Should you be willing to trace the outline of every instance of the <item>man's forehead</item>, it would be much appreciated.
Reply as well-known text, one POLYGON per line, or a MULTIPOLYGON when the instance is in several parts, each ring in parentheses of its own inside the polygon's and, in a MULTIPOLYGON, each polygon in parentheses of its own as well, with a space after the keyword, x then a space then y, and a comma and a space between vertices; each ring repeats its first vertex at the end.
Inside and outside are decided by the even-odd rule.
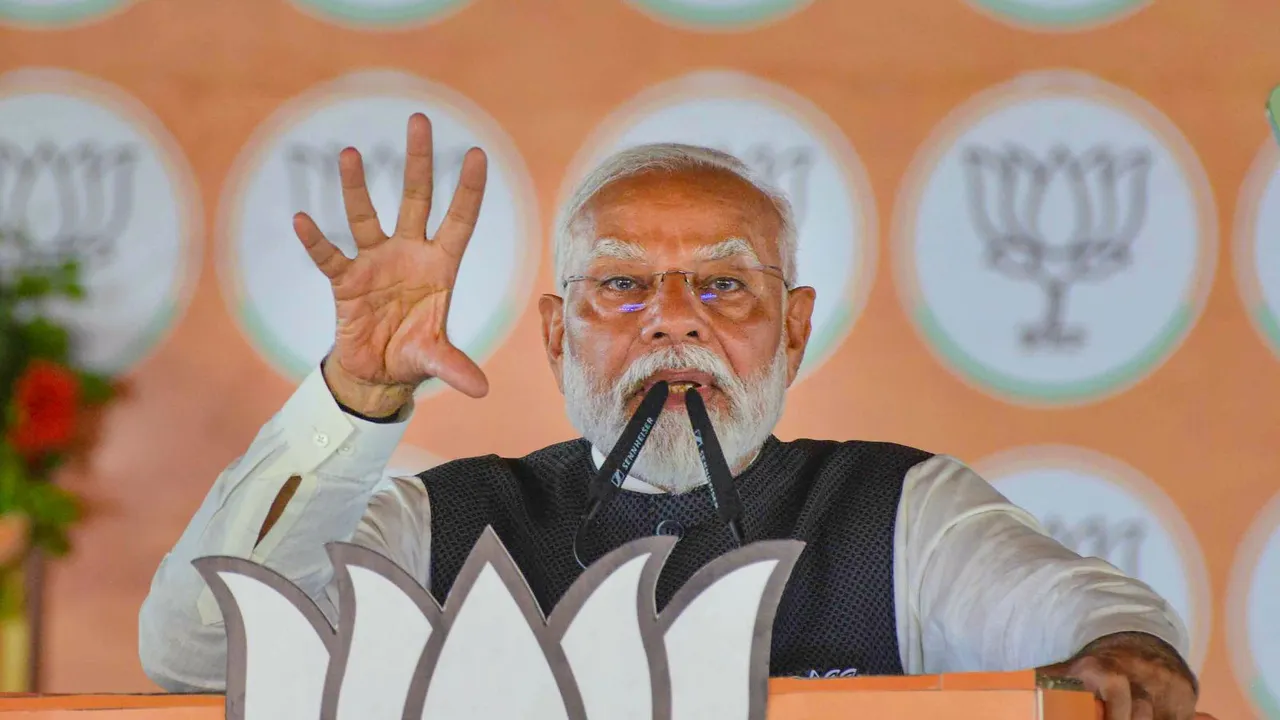
POLYGON ((593 255, 600 251, 621 256, 626 249, 630 255, 638 255, 641 248, 646 255, 728 253, 754 256, 768 263, 777 263, 780 216, 768 196, 740 177, 722 172, 647 173, 617 181, 606 186, 582 209, 592 231, 593 255))

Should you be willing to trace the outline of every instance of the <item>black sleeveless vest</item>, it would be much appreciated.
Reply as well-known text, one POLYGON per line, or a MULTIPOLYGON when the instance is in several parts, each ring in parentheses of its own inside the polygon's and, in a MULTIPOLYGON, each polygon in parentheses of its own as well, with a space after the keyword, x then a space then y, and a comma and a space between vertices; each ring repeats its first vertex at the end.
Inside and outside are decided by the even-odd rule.
MULTIPOLYGON (((770 436, 755 462, 736 479, 744 507, 742 527, 746 542, 769 539, 797 539, 807 543, 785 588, 774 623, 770 663, 772 676, 902 674, 896 627, 893 562, 896 518, 905 472, 931 455, 919 450, 890 443, 801 440, 782 442, 770 436)), ((517 460, 490 456, 456 460, 421 473, 431 506, 431 593, 442 603, 470 551, 486 525, 492 525, 527 580, 546 615, 581 572, 571 546, 586 508, 586 486, 595 473, 589 442, 581 439, 549 446, 517 460)), ((597 517, 579 549, 587 564, 627 542, 656 533, 681 536, 658 578, 657 601, 659 611, 697 570, 734 547, 733 540, 715 512, 708 487, 677 495, 622 492, 597 517)))

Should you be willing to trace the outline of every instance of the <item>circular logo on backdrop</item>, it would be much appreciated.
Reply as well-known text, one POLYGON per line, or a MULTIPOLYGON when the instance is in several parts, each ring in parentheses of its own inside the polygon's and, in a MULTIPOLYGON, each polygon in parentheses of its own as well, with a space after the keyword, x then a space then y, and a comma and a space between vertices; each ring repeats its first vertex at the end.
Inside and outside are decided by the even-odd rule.
POLYGON ((427 20, 436 20, 465 6, 470 0, 293 0, 300 8, 313 11, 326 18, 347 24, 381 26, 404 24, 415 24, 427 20))
POLYGON ((77 23, 89 19, 96 19, 122 7, 132 0, 0 0, 0 23, 13 23, 23 25, 64 25, 77 23))
POLYGON ((1276 354, 1280 355, 1280 180, 1280 155, 1273 140, 1268 138, 1252 167, 1242 189, 1237 215, 1234 259, 1237 283, 1254 325, 1276 354))
POLYGON ((658 19, 682 26, 690 26, 695 29, 743 29, 773 22, 791 14, 808 4, 812 0, 628 0, 632 4, 658 19))
POLYGON ((712 147, 738 156, 762 178, 787 195, 793 207, 798 234, 796 283, 816 288, 813 329, 800 373, 807 374, 828 358, 846 336, 864 304, 875 267, 876 224, 871 190, 860 160, 833 122, 811 103, 783 88, 743 74, 705 71, 653 87, 614 113, 582 150, 562 196, 568 197, 574 185, 608 155, 627 147, 650 142, 679 142, 712 147))
POLYGON ((314 266, 292 229, 292 216, 299 210, 311 214, 327 237, 350 258, 357 254, 342 202, 337 156, 343 147, 354 146, 362 153, 370 196, 385 232, 394 230, 402 191, 406 125, 411 113, 422 111, 432 120, 434 140, 434 197, 427 229, 433 236, 447 210, 468 148, 480 146, 490 158, 483 208, 456 280, 448 318, 449 339, 479 364, 499 346, 523 310, 536 273, 539 252, 532 186, 520 156, 501 128, 465 98, 437 84, 398 73, 356 73, 312 90, 288 103, 265 123, 239 159, 223 203, 220 275, 228 301, 255 348, 282 374, 296 381, 314 369, 333 344, 336 319, 329 282, 314 266))
POLYGON ((1280 720, 1280 495, 1269 503, 1254 522, 1241 545, 1229 585, 1228 642, 1236 676, 1257 712, 1266 720, 1280 720))
POLYGON ((1190 146, 1172 124, 1144 101, 1118 88, 1073 72, 1028 75, 979 95, 950 116, 914 162, 898 204, 895 239, 899 290, 917 329, 941 363, 966 381, 1002 399, 1029 404, 1079 404, 1121 392, 1154 371, 1185 338, 1201 311, 1211 283, 1216 256, 1216 217, 1208 181, 1190 146))
POLYGON ((1036 517, 1049 535, 1082 556, 1101 558, 1129 576, 1141 580, 1171 604, 1191 635, 1191 666, 1198 669, 1205 653, 1210 620, 1207 575, 1202 554, 1192 532, 1176 506, 1154 483, 1123 463, 1092 451, 1072 447, 1048 446, 1019 449, 1001 454, 975 465, 975 469, 1009 500, 1036 517))
POLYGON ((1043 29, 1081 29, 1107 23, 1129 15, 1148 5, 1151 0, 967 0, 972 4, 993 14, 1002 19, 1043 29))
POLYGON ((82 301, 60 303, 48 309, 72 328, 79 361, 102 373, 118 373, 130 369, 159 344, 190 297, 201 254, 196 244, 196 200, 190 171, 175 141, 143 105, 113 85, 60 70, 24 70, 0 76, 0 238, 25 240, 28 248, 19 251, 12 242, 0 243, 0 265, 21 262, 46 264, 73 257, 79 260, 85 296, 82 301))

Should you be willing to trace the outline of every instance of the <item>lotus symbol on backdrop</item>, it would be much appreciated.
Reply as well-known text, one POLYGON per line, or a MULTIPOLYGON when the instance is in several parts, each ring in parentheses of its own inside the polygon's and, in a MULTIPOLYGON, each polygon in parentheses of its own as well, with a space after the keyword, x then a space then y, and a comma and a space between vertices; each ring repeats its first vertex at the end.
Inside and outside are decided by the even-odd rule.
POLYGON ((801 225, 807 209, 808 187, 812 171, 817 161, 816 149, 806 146, 777 147, 760 142, 737 150, 722 143, 717 149, 737 157, 769 184, 784 191, 790 202, 797 225, 801 225))
POLYGON ((133 147, 126 145, 102 147, 89 140, 68 148, 61 148, 51 142, 39 142, 29 150, 0 138, 0 236, 24 238, 31 243, 30 252, 58 261, 73 255, 89 266, 110 261, 120 235, 128 225, 133 207, 134 176, 138 155, 133 147))
MULTIPOLYGON (((307 212, 330 240, 348 256, 354 256, 357 250, 343 210, 338 158, 345 145, 339 143, 311 144, 293 142, 284 149, 284 157, 293 209, 307 212)), ((387 143, 375 143, 361 153, 366 182, 375 206, 391 206, 399 200, 404 168, 404 149, 387 143)), ((435 187, 453 188, 456 183, 467 148, 437 148, 433 154, 435 187)))
POLYGON ((490 527, 481 535, 455 581, 443 608, 405 572, 375 552, 340 542, 327 547, 337 577, 339 618, 335 630, 304 592, 274 572, 249 560, 218 557, 194 561, 211 587, 225 621, 228 640, 226 717, 230 720, 396 720, 520 717, 535 720, 577 720, 611 718, 681 720, 764 719, 767 698, 769 647, 775 610, 803 543, 792 540, 757 542, 719 557, 695 574, 659 615, 653 608, 658 575, 677 539, 657 536, 636 540, 604 556, 580 575, 546 619, 508 552, 490 527))
POLYGON ((1073 524, 1068 524, 1062 517, 1048 516, 1043 523, 1047 533, 1060 543, 1083 556, 1101 558, 1111 563, 1132 577, 1141 577, 1140 556, 1143 542, 1147 539, 1148 532, 1145 523, 1139 520, 1110 521, 1103 515, 1090 515, 1073 524))
POLYGON ((1027 349, 1071 350, 1081 348, 1086 338, 1085 328, 1066 324, 1067 292, 1076 283, 1099 283, 1132 264, 1132 245, 1145 221, 1148 200, 1147 183, 1152 163, 1151 152, 1141 148, 1122 153, 1102 145, 1079 154, 1062 145, 1052 148, 1043 161, 1017 145, 999 150, 972 145, 962 156, 967 178, 968 201, 974 227, 985 243, 985 264, 1009 278, 1037 283, 1044 291, 1047 303, 1041 319, 1019 329, 1020 344, 1027 349))

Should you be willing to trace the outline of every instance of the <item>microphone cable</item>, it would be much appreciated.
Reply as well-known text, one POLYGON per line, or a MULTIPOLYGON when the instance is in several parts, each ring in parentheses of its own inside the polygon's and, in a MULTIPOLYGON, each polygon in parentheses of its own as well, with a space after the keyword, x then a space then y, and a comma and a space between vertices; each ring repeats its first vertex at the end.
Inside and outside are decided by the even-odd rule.
POLYGON ((588 486, 588 508, 574 538, 572 548, 575 559, 584 570, 588 567, 579 554, 579 546, 589 527, 601 509, 616 496, 662 412, 669 393, 668 383, 660 380, 646 394, 598 471, 588 486))
POLYGON ((711 490, 712 499, 721 520, 725 523, 738 546, 743 546, 743 534, 740 526, 743 508, 739 493, 708 414, 704 401, 696 388, 689 388, 685 394, 685 401, 702 465, 711 490))

